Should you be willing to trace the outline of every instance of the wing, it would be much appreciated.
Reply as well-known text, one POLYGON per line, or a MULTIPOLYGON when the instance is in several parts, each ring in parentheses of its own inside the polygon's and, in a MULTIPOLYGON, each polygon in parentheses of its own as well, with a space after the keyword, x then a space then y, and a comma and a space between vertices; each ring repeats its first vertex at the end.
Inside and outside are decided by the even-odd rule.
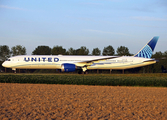
POLYGON ((91 65, 95 63, 99 63, 98 62, 110 59, 119 58, 121 56, 109 56, 111 57, 107 57, 96 59, 95 59, 84 61, 79 62, 75 63, 76 65, 82 67, 86 67, 91 65))

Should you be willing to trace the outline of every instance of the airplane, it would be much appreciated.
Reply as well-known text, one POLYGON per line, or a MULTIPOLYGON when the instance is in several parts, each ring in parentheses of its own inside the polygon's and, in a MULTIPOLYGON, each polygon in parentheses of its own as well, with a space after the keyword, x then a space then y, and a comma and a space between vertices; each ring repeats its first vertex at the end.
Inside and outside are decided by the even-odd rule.
POLYGON ((8 68, 12 68, 12 70, 16 71, 16 69, 59 69, 63 72, 74 72, 75 70, 79 70, 79 73, 84 73, 88 70, 97 69, 101 69, 120 70, 130 69, 133 68, 140 67, 156 63, 156 60, 152 59, 151 58, 153 52, 157 42, 159 38, 159 36, 155 36, 137 53, 133 56, 90 56, 62 55, 24 55, 16 56, 8 58, 5 62, 3 62, 2 66, 8 68))

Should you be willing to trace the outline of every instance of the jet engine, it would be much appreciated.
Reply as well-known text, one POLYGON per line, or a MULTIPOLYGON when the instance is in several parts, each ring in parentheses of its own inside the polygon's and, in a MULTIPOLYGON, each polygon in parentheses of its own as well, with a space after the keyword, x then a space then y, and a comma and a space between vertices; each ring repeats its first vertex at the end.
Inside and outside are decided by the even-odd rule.
POLYGON ((61 70, 63 72, 73 72, 77 69, 76 68, 75 64, 65 63, 63 65, 62 63, 61 70))

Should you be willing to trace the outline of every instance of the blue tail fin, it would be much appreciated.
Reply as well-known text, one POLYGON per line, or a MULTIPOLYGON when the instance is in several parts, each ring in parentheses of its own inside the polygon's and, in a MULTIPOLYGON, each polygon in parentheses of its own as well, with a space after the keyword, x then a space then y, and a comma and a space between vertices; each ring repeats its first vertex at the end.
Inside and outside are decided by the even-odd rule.
POLYGON ((151 58, 153 52, 157 42, 159 38, 159 36, 156 36, 154 37, 141 49, 138 53, 133 56, 137 57, 150 58, 151 58))

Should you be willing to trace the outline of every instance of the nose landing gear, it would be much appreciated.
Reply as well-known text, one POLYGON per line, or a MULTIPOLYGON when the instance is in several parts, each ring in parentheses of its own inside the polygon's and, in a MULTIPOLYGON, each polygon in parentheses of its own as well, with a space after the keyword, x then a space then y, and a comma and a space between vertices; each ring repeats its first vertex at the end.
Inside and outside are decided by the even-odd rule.
POLYGON ((16 68, 12 68, 12 69, 14 72, 15 74, 16 72, 16 68))

